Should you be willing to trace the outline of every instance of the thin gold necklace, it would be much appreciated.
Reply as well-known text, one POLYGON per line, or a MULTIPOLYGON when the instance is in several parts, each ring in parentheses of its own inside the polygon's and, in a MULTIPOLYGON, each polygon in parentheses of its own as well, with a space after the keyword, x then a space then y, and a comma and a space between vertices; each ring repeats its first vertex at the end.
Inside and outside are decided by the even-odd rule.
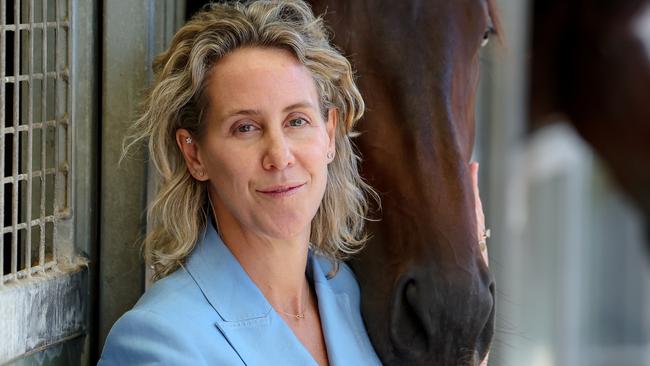
POLYGON ((284 314, 290 317, 294 318, 298 320, 303 319, 305 318, 306 310, 306 305, 308 298, 309 300, 311 290, 308 285, 308 287, 307 296, 305 300, 303 300, 302 311, 297 314, 294 314, 286 312, 281 309, 278 308, 279 311, 284 314))

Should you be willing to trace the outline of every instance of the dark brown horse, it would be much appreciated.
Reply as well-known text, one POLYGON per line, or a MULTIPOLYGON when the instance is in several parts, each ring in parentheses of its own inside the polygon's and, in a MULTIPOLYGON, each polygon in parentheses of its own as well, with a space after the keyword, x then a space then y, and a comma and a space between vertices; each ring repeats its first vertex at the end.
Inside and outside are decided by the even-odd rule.
POLYGON ((486 355, 493 337, 495 308, 494 281, 481 255, 478 244, 474 200, 468 163, 474 145, 474 105, 479 69, 478 51, 496 27, 493 4, 485 0, 380 1, 376 0, 312 0, 315 14, 325 13, 326 23, 334 30, 335 42, 351 60, 359 75, 358 83, 369 109, 358 127, 362 134, 357 142, 363 157, 363 176, 380 192, 383 206, 378 221, 370 224, 371 240, 361 255, 352 262, 361 287, 363 316, 372 341, 385 365, 477 365, 486 355))
POLYGON ((474 142, 474 103, 479 71, 478 52, 484 41, 495 30, 494 6, 484 0, 379 1, 375 0, 313 0, 314 13, 325 13, 326 22, 334 31, 336 44, 349 56, 359 75, 358 82, 369 109, 358 127, 362 134, 357 143, 363 156, 362 168, 364 177, 380 192, 382 200, 381 220, 370 224, 372 239, 359 257, 352 262, 362 290, 362 310, 371 339, 383 362, 389 365, 427 364, 440 365, 477 364, 487 354, 493 335, 495 307, 494 282, 478 250, 473 196, 468 165, 474 142))
MULTIPOLYGON (((647 223, 650 223, 650 118, 650 0, 589 1, 537 0, 534 4, 531 77, 530 110, 533 130, 551 120, 547 117, 560 114, 574 125, 577 131, 598 153, 622 188, 640 207, 647 223)), ((647 243, 650 251, 650 234, 647 243)))

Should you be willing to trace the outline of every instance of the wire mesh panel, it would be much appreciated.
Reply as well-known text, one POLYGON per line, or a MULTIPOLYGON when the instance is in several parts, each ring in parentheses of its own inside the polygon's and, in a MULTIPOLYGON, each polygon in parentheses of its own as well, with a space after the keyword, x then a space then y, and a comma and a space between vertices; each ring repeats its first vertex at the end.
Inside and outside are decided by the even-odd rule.
POLYGON ((71 137, 70 114, 71 110, 70 49, 70 0, 0 0, 0 96, 0 170, 2 177, 0 188, 0 223, 2 230, 0 237, 0 286, 51 269, 61 262, 62 257, 57 238, 61 229, 60 223, 71 217, 71 137))

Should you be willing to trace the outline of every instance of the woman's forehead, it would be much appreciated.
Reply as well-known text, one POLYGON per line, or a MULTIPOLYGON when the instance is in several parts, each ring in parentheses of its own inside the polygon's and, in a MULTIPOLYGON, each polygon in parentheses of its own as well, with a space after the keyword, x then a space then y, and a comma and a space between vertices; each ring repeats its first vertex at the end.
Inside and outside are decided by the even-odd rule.
POLYGON ((234 51, 215 64, 210 74, 206 90, 209 102, 220 114, 227 113, 232 110, 253 110, 273 108, 285 108, 292 105, 318 106, 318 96, 315 83, 309 70, 297 60, 295 56, 286 50, 271 48, 245 48, 234 51))

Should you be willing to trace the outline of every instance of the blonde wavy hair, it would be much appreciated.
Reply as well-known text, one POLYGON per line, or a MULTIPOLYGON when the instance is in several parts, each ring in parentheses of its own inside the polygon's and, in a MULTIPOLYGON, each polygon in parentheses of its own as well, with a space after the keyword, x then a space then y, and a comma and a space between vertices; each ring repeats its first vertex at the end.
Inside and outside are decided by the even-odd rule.
POLYGON ((354 75, 349 61, 331 45, 322 18, 314 16, 309 6, 300 0, 277 0, 227 4, 209 4, 176 33, 169 48, 154 60, 155 81, 145 100, 141 116, 134 124, 124 146, 125 153, 142 141, 148 141, 149 157, 160 177, 159 189, 148 210, 148 218, 152 229, 144 240, 144 252, 147 263, 154 267, 154 279, 162 278, 177 269, 192 250, 207 221, 209 206, 207 183, 195 180, 188 171, 181 152, 176 143, 175 134, 178 129, 186 129, 198 139, 202 136, 205 124, 202 118, 207 105, 204 92, 210 69, 225 55, 241 47, 274 47, 291 51, 299 61, 311 71, 320 97, 321 110, 325 115, 330 107, 338 109, 335 159, 328 167, 328 180, 324 197, 311 225, 311 245, 313 249, 337 263, 360 250, 367 239, 363 229, 369 206, 368 197, 378 200, 376 193, 361 178, 357 167, 359 160, 351 140, 354 135, 353 128, 364 112, 364 102, 354 81, 354 75))

